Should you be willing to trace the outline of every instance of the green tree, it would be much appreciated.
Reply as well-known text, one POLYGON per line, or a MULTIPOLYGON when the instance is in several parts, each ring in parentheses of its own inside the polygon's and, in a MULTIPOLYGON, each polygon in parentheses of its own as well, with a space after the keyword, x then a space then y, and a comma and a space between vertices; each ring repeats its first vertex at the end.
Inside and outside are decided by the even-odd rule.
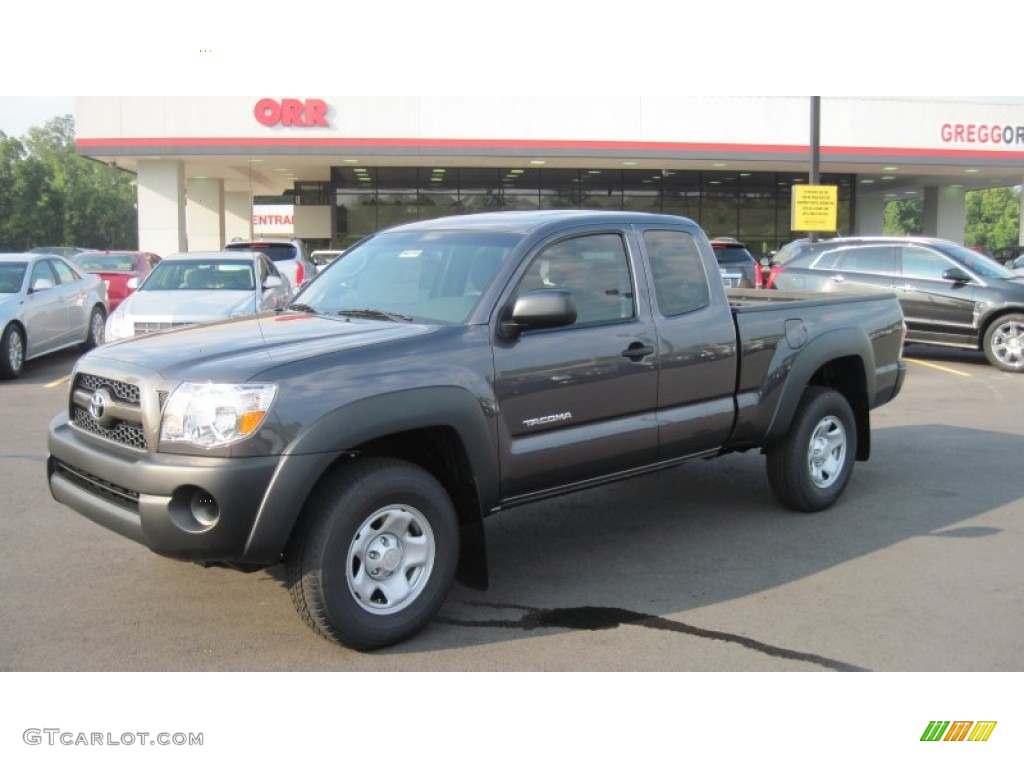
POLYGON ((914 198, 889 202, 885 205, 883 224, 883 234, 890 235, 918 235, 922 232, 923 202, 921 198, 914 198))
POLYGON ((0 249, 21 250, 37 245, 75 245, 107 249, 136 249, 138 244, 134 177, 127 172, 78 155, 75 149, 73 119, 69 114, 51 119, 42 126, 30 129, 24 140, 0 136, 0 249))
POLYGON ((969 246, 977 246, 992 251, 1018 244, 1020 233, 1020 188, 999 187, 981 190, 971 191, 966 194, 966 221, 965 244, 969 246))

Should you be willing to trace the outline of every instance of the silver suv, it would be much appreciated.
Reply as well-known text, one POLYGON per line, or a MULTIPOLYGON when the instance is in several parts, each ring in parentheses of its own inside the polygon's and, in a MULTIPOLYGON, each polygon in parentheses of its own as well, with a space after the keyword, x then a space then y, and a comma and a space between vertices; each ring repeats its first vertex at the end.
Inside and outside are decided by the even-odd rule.
POLYGON ((288 278, 295 293, 305 284, 316 275, 316 266, 312 260, 304 242, 298 238, 267 238, 253 241, 232 241, 225 246, 225 250, 237 250, 254 251, 266 253, 274 263, 275 267, 288 278))

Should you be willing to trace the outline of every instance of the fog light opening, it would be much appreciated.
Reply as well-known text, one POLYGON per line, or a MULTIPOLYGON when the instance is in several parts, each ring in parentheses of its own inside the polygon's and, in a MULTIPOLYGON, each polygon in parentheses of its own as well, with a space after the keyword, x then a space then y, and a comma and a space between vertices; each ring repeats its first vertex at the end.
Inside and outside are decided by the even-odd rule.
POLYGON ((213 495, 202 489, 197 488, 192 492, 190 500, 190 513, 197 523, 206 528, 211 527, 216 524, 219 519, 219 507, 213 495))

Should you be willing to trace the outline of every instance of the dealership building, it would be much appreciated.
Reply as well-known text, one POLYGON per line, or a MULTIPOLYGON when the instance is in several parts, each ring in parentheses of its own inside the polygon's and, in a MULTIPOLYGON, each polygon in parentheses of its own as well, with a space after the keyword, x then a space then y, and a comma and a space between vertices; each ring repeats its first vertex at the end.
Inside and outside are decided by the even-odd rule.
MULTIPOLYGON (((568 208, 651 211, 688 216, 698 222, 710 236, 740 237, 756 252, 766 252, 805 233, 792 228, 793 189, 810 181, 812 121, 810 97, 692 97, 668 95, 616 97, 614 103, 588 96, 335 96, 297 92, 290 95, 239 97, 79 97, 74 104, 78 153, 129 170, 137 176, 139 248, 158 253, 220 249, 228 241, 263 235, 293 235, 317 247, 345 247, 367 234, 398 223, 447 215, 509 209, 568 208)), ((913 198, 923 200, 923 233, 964 243, 966 191, 1024 184, 1024 101, 998 100, 821 97, 818 116, 818 183, 836 189, 838 234, 881 234, 886 203, 913 198)))

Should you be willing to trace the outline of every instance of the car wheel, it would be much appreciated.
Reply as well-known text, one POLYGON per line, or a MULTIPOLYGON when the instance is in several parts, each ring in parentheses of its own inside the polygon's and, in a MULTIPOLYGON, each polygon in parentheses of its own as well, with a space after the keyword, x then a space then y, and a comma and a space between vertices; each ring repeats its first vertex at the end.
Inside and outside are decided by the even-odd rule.
POLYGON ((841 496, 851 476, 856 452, 856 428, 852 409, 844 396, 829 388, 809 387, 801 399, 786 438, 767 449, 767 469, 771 488, 781 502, 798 511, 815 512, 828 508, 841 496))
POLYGON ((0 340, 0 378, 5 379, 17 378, 23 370, 25 359, 25 341, 23 332, 18 326, 12 323, 6 327, 0 340))
POLYGON ((105 325, 106 319, 104 311, 99 306, 95 306, 90 315, 86 339, 80 346, 83 351, 91 349, 102 344, 105 339, 105 325))
POLYGON ((1015 372, 1024 372, 1024 315, 1018 314, 1010 314, 1001 317, 994 321, 985 333, 983 344, 983 349, 987 359, 994 366, 1004 371, 1015 372))
POLYGON ((440 609, 454 580, 459 534, 455 509, 444 487, 430 474, 416 465, 393 459, 370 458, 345 468, 313 494, 286 557, 289 587, 296 610, 316 633, 355 650, 373 650, 405 640, 420 631, 440 609))

